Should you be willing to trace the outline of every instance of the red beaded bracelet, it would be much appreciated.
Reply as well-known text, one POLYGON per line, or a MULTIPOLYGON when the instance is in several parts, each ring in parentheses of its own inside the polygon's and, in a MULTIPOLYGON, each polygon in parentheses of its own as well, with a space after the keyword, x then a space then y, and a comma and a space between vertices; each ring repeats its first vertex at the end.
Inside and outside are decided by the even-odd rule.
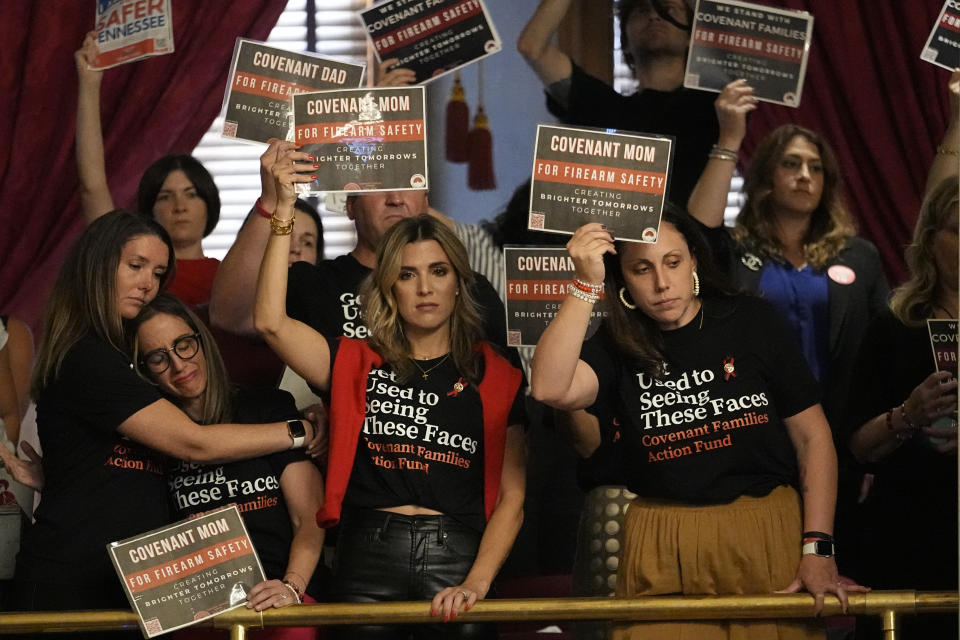
POLYGON ((284 579, 283 584, 293 592, 299 604, 303 602, 303 591, 291 582, 284 579))
POLYGON ((578 290, 591 294, 598 294, 604 290, 604 283, 600 283, 599 285, 587 283, 579 279, 575 279, 571 282, 578 290))

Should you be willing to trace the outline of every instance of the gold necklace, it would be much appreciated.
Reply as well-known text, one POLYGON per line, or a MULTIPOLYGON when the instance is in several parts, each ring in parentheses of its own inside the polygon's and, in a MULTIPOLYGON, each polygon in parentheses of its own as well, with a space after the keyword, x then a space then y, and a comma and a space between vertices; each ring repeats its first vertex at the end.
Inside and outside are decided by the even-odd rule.
POLYGON ((428 379, 429 373, 438 367, 446 361, 450 354, 446 353, 436 364, 425 370, 421 367, 415 359, 411 357, 409 358, 414 365, 421 373, 424 380, 428 379))

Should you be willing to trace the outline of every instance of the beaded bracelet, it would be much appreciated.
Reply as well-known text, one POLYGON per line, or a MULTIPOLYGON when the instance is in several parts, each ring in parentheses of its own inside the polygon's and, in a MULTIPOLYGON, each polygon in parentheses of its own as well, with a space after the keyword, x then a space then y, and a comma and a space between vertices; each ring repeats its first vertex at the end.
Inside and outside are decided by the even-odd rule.
POLYGON ((918 427, 909 417, 906 410, 904 401, 899 407, 902 419, 908 430, 916 431, 918 427))
POLYGON ((302 603, 303 599, 303 592, 295 585, 291 581, 284 580, 283 584, 292 591, 298 603, 302 603))
POLYGON ((960 150, 956 149, 952 149, 948 148, 943 145, 939 145, 937 148, 937 153, 943 155, 949 155, 960 156, 960 150))
POLYGON ((596 284, 587 283, 579 279, 575 279, 571 282, 576 288, 587 293, 596 294, 601 294, 604 290, 604 283, 596 284))
POLYGON ((567 293, 574 296, 574 297, 589 303, 594 304, 598 302, 600 298, 598 294, 586 292, 578 288, 574 284, 570 283, 567 286, 567 293))

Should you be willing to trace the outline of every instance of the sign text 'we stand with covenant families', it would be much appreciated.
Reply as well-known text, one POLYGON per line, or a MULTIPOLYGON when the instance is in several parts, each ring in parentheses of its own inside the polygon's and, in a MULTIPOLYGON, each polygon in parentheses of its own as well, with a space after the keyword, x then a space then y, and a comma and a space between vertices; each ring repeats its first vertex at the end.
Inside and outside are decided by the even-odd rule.
POLYGON ((736 0, 698 0, 690 41, 684 86, 719 92, 729 83, 738 79, 746 79, 758 99, 794 107, 799 107, 809 54, 813 25, 813 16, 807 12, 784 10, 736 0))

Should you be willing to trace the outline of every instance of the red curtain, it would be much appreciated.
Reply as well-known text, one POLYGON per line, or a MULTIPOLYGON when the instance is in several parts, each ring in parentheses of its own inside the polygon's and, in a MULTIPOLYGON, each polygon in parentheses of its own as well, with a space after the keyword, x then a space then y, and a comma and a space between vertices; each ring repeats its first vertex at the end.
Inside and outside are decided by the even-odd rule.
MULTIPOLYGON (((46 0, 42 2, 5 2, 0 29, 4 52, 0 62, 0 206, 0 309, 36 326, 47 294, 65 255, 83 225, 78 203, 74 148, 77 83, 73 54, 94 24, 95 0, 46 0)), ((175 53, 105 70, 101 96, 107 174, 116 206, 132 208, 139 179, 148 165, 166 153, 191 153, 220 110, 235 39, 239 36, 262 40, 267 37, 285 6, 287 0, 204 0, 172 0, 175 53)))
POLYGON ((808 11, 814 15, 814 35, 801 102, 797 109, 764 103, 752 116, 744 146, 746 157, 761 137, 780 124, 794 122, 820 132, 832 144, 842 167, 848 204, 859 222, 860 234, 877 245, 892 285, 905 279, 903 252, 918 214, 928 168, 948 123, 948 71, 920 59, 921 51, 943 4, 942 0, 862 0, 857 2, 830 0, 763 0, 764 4, 808 11))

